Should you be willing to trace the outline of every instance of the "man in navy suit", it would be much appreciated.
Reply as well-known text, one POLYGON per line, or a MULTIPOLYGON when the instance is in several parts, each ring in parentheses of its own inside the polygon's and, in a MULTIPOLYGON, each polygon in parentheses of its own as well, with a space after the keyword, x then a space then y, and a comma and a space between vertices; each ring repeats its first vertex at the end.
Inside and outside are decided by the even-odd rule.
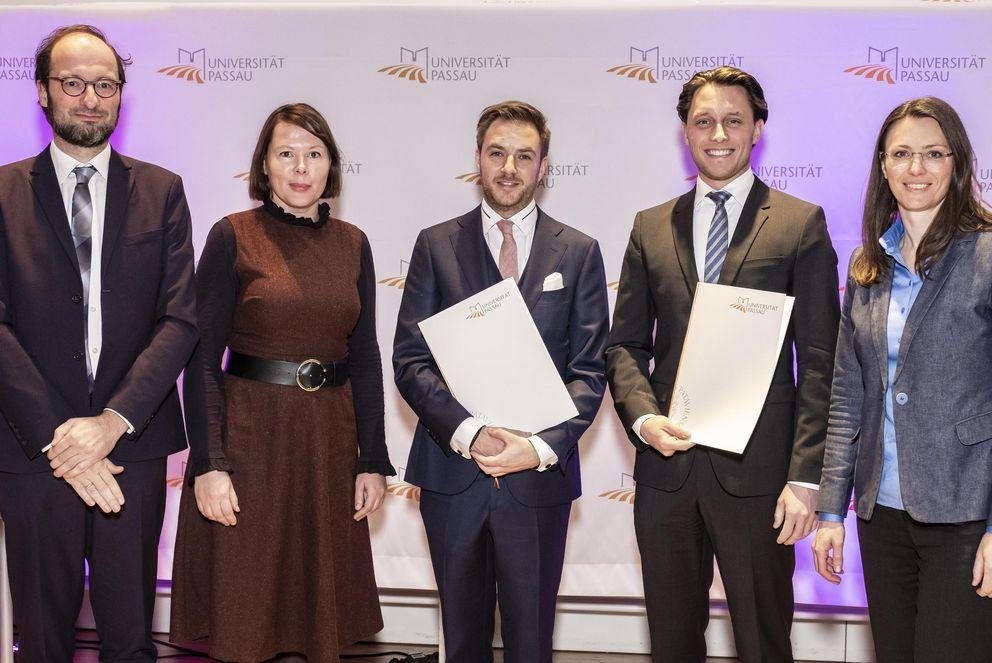
MULTIPOLYGON (((477 160, 483 193, 483 204, 466 214, 422 231, 415 244, 405 285, 394 345, 395 380, 400 392, 419 418, 405 479, 421 487, 421 507, 441 602, 447 663, 483 663, 491 660, 496 599, 498 595, 506 663, 550 662, 557 590, 560 582, 571 501, 581 494, 577 442, 597 414, 605 388, 603 352, 608 328, 608 309, 603 262, 597 241, 551 218, 536 206, 533 193, 547 169, 550 135, 543 113, 527 103, 510 101, 485 108, 477 125, 477 160), (578 409, 578 416, 548 430, 525 433, 482 425, 452 396, 418 328, 418 322, 508 277, 515 278, 549 353, 578 409)), ((512 353, 514 340, 507 337, 505 346, 477 348, 480 353, 512 353)))
POLYGON ((101 640, 101 661, 155 661, 151 624, 155 595, 158 540, 164 515, 166 458, 187 445, 175 382, 196 342, 190 217, 180 178, 160 168, 118 154, 107 143, 119 117, 125 63, 96 27, 77 25, 58 29, 42 41, 35 59, 38 100, 54 132, 53 142, 37 156, 0 168, 0 406, 0 511, 5 521, 14 617, 20 636, 19 663, 69 663, 73 656, 74 624, 83 598, 84 558, 89 562, 90 600, 101 640))

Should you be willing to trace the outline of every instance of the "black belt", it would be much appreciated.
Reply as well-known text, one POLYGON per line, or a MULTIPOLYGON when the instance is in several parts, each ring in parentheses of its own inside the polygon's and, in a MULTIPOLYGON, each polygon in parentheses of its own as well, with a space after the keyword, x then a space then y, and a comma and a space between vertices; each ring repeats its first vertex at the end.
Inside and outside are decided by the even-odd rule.
POLYGON ((323 362, 316 359, 307 359, 301 362, 295 362, 255 357, 231 351, 225 372, 242 378, 289 386, 296 386, 305 391, 311 392, 326 387, 343 385, 349 378, 348 366, 345 361, 323 362))

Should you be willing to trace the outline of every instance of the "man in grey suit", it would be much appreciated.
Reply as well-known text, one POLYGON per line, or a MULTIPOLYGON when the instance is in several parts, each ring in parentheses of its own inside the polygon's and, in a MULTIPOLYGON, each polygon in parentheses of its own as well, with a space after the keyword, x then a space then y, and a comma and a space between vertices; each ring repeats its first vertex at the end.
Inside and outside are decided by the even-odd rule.
POLYGON ((714 555, 720 565, 740 660, 753 663, 791 662, 793 545, 815 527, 816 485, 819 481, 838 317, 837 264, 821 208, 766 187, 750 169, 751 148, 760 138, 768 112, 762 89, 751 75, 729 66, 697 73, 683 88, 677 108, 698 176, 694 189, 675 199, 637 214, 625 256, 607 351, 607 375, 617 412, 637 452, 634 474, 637 483, 634 513, 654 662, 695 662, 704 659, 714 555), (690 433, 666 418, 697 282, 702 281, 792 294, 795 298, 793 315, 762 412, 745 452, 738 455, 693 446, 690 433))
MULTIPOLYGON (((406 480, 421 487, 421 508, 440 596, 447 663, 491 663, 495 604, 499 602, 506 663, 550 663, 557 591, 561 577, 570 505, 580 494, 578 441, 597 414, 605 388, 603 353, 609 320, 603 261, 596 240, 557 221, 535 205, 534 193, 547 168, 550 136, 543 114, 528 103, 509 101, 484 109, 477 125, 477 158, 483 193, 483 204, 466 214, 422 231, 414 247, 398 318, 393 357, 396 385, 419 419, 406 471, 406 480), (515 278, 536 326, 579 414, 574 418, 545 430, 522 433, 483 425, 451 394, 417 326, 420 321, 506 278, 515 278)), ((514 353, 513 337, 498 347, 478 347, 479 353, 514 353)))

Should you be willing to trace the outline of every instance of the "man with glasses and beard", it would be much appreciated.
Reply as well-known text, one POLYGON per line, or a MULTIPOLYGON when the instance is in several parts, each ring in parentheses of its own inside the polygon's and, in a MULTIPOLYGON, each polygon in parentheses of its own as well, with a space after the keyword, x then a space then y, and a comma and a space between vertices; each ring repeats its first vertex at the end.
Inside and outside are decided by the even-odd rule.
POLYGON ((120 155, 107 144, 119 117, 125 62, 96 27, 76 25, 60 28, 43 40, 36 54, 37 99, 54 131, 53 142, 38 155, 0 168, 0 410, 0 511, 5 521, 14 617, 20 640, 19 663, 64 663, 73 659, 74 626, 83 596, 84 558, 89 564, 89 594, 101 643, 101 660, 155 661, 151 632, 157 565, 157 545, 164 513, 166 456, 187 446, 175 383, 196 342, 190 217, 180 178, 156 166, 120 155))

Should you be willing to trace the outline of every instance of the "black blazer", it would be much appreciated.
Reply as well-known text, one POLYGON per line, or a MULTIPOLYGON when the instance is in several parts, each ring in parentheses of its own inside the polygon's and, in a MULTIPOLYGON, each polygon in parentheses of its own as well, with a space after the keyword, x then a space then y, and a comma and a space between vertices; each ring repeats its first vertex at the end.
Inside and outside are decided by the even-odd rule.
MULTIPOLYGON (((535 432, 557 453, 558 465, 543 472, 525 471, 500 478, 518 500, 529 506, 547 506, 567 503, 581 494, 577 442, 596 416, 605 390, 603 354, 608 326, 608 305, 603 262, 597 241, 549 217, 540 210, 530 255, 518 284, 540 334, 578 410, 578 416, 551 429, 535 432), (542 292, 544 278, 557 271, 562 275, 564 289, 542 292)), ((397 323, 393 358, 396 387, 419 418, 404 478, 428 490, 451 495, 464 491, 481 472, 475 462, 452 452, 449 442, 458 425, 471 414, 452 397, 419 330, 418 322, 502 280, 483 237, 480 207, 467 214, 421 231, 413 251, 397 323)))
POLYGON ((89 393, 84 357, 84 326, 86 321, 78 263, 63 202, 48 147, 37 157, 0 167, 0 418, 0 471, 23 473, 49 471, 48 460, 40 450, 49 444, 55 428, 69 418, 99 414, 105 406, 122 413, 137 429, 120 441, 109 457, 113 460, 141 460, 164 457, 187 446, 175 382, 197 341, 190 216, 180 177, 157 166, 112 153, 109 166, 102 260, 103 347, 92 397, 89 393))
MULTIPOLYGON (((756 179, 743 208, 718 283, 785 293, 796 297, 790 325, 761 416, 743 456, 710 450, 714 469, 724 489, 736 496, 749 496, 778 493, 788 480, 819 483, 839 314, 837 257, 830 243, 822 208, 772 189, 756 179)), ((682 486, 700 447, 667 458, 641 442, 630 426, 644 414, 667 414, 698 277, 693 252, 692 230, 695 189, 680 197, 637 214, 626 251, 607 350, 607 375, 617 412, 638 452, 635 464, 635 481, 670 492, 682 486)))

